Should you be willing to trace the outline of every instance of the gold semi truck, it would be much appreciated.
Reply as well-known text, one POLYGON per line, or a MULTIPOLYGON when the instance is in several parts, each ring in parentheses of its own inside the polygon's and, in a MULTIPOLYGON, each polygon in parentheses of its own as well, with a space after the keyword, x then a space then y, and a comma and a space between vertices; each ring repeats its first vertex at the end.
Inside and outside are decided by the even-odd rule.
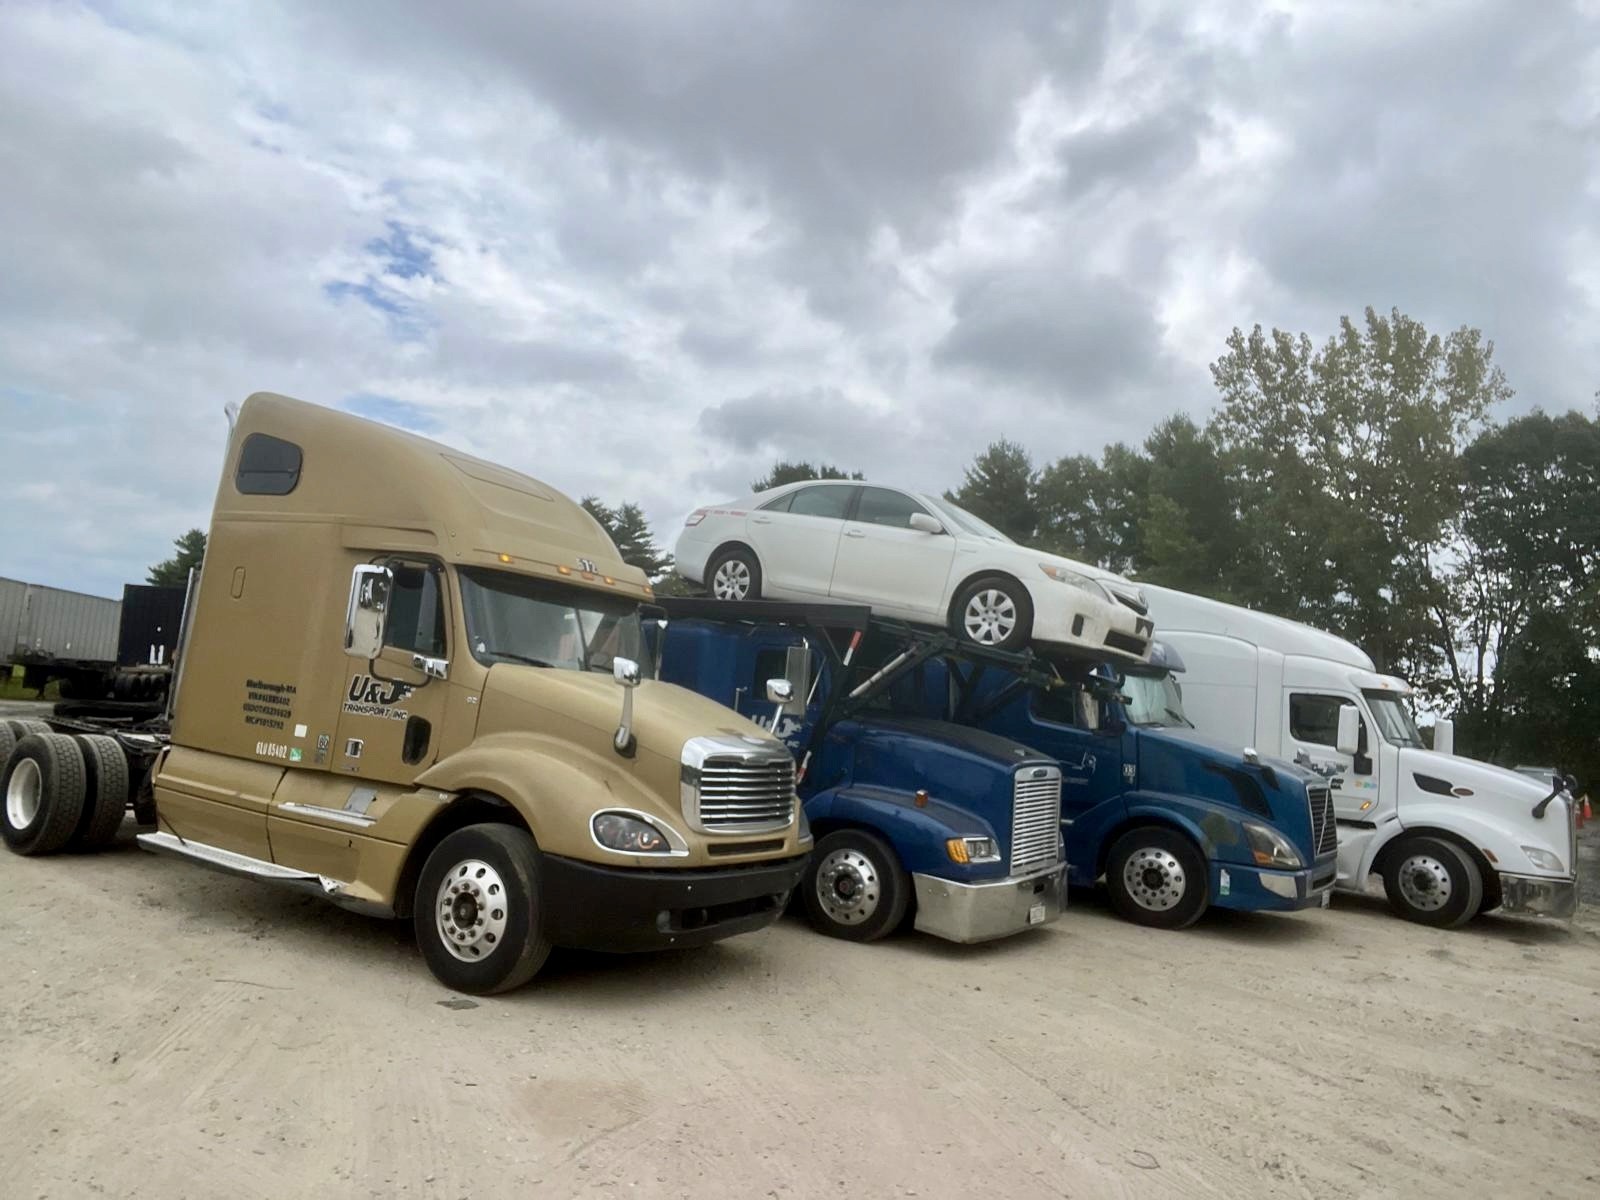
MULTIPOLYGON (((402 431, 273 394, 254 394, 239 408, 213 513, 204 570, 186 616, 169 724, 61 717, 44 727, 1 727, 5 842, 23 855, 108 842, 129 803, 155 829, 137 835, 142 848, 310 892, 362 913, 412 919, 424 958, 443 984, 474 994, 508 990, 533 977, 554 945, 624 951, 693 946, 766 926, 779 916, 811 849, 788 750, 758 725, 690 691, 652 679, 640 623, 652 589, 584 509, 544 483, 402 431)), ((784 680, 770 682, 777 703, 791 699, 784 680)))

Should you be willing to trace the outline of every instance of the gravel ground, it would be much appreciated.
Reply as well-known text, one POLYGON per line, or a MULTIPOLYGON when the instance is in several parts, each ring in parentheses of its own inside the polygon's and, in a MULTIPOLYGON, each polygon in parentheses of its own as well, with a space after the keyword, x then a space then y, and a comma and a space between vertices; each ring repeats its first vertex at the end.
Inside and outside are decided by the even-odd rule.
POLYGON ((95 857, 0 858, 0 995, 0 1149, 7 1197, 489 1197, 534 1195, 1163 1197, 1592 1196, 1600 1193, 1600 930, 1591 911, 1570 924, 1492 917, 1450 934, 1396 921, 1376 898, 1340 897, 1333 909, 1286 916, 1215 914, 1180 935, 1134 929, 1085 896, 1056 925, 994 945, 960 948, 915 935, 865 947, 821 939, 796 920, 701 951, 626 958, 560 953, 532 987, 505 998, 469 1001, 437 986, 401 929, 125 847, 95 857))

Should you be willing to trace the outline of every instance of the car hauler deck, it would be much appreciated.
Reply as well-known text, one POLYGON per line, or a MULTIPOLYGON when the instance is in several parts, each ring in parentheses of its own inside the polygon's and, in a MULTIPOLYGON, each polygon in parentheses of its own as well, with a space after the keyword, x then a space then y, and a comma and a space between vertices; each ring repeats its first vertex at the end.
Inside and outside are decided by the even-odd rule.
POLYGON ((811 849, 795 800, 793 757, 772 735, 701 695, 653 679, 639 666, 640 608, 652 591, 583 508, 544 483, 388 427, 276 395, 256 394, 239 411, 213 513, 207 555, 178 660, 171 726, 134 729, 63 720, 55 733, 26 728, 5 766, 3 834, 10 848, 24 855, 104 842, 144 774, 144 848, 257 879, 301 888, 359 912, 413 918, 424 957, 440 981, 465 992, 500 992, 530 979, 554 944, 622 951, 698 945, 770 924, 779 915, 811 849))
POLYGON ((660 646, 662 675, 755 718, 766 717, 801 759, 800 795, 817 843, 799 895, 817 930, 848 940, 869 941, 894 931, 910 911, 915 928, 959 943, 991 940, 1056 920, 1066 899, 1059 833, 1061 775, 1055 764, 1033 750, 1000 736, 939 721, 882 712, 886 694, 905 674, 942 659, 1003 661, 1045 684, 1054 672, 1030 654, 1001 651, 872 615, 865 606, 687 599, 662 601, 671 618, 660 646), (769 698, 769 687, 782 683, 785 694, 769 698))

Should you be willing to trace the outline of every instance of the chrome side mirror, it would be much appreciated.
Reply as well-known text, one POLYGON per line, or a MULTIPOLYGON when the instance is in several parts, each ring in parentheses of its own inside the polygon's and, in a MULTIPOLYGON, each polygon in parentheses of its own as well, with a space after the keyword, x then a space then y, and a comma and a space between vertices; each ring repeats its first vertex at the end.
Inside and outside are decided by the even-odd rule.
POLYGON ((787 678, 773 678, 766 681, 766 695, 769 702, 785 706, 792 702, 795 692, 793 684, 787 678))
POLYGON ((938 520, 927 513, 917 512, 910 515, 908 524, 911 529, 930 534, 941 534, 945 532, 945 526, 938 520))
POLYGON ((366 661, 376 658, 384 645, 388 609, 393 586, 393 574, 389 567, 361 563, 354 568, 347 612, 344 646, 347 655, 366 661))
POLYGON ((1355 705, 1347 704, 1340 707, 1339 713, 1335 747, 1340 754, 1354 756, 1359 752, 1360 715, 1355 705))
POLYGON ((632 730, 633 706, 633 693, 640 681, 641 675, 639 664, 634 660, 617 656, 613 661, 613 678, 624 689, 622 712, 619 725, 613 737, 614 749, 623 757, 632 757, 638 746, 632 730))

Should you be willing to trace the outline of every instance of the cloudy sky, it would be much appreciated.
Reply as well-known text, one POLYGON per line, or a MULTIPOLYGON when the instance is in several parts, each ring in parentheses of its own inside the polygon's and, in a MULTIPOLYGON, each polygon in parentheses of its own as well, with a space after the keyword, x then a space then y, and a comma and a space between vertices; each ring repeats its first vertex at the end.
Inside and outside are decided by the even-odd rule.
POLYGON ((641 501, 668 545, 693 504, 742 491, 777 456, 819 457, 929 490, 955 483, 972 453, 1002 434, 1024 441, 1040 461, 1140 436, 1163 415, 1211 407, 1208 367, 1231 327, 1259 322, 1326 336, 1342 313, 1397 306, 1439 329, 1474 324, 1490 335, 1523 407, 1589 407, 1600 378, 1600 8, 1591 0, 1102 3, 1097 0, 455 3, 420 0, 125 4, 0 2, 0 441, 5 500, 0 575, 114 594, 207 514, 220 463, 226 402, 271 389, 394 422, 525 470, 571 493, 641 501))

